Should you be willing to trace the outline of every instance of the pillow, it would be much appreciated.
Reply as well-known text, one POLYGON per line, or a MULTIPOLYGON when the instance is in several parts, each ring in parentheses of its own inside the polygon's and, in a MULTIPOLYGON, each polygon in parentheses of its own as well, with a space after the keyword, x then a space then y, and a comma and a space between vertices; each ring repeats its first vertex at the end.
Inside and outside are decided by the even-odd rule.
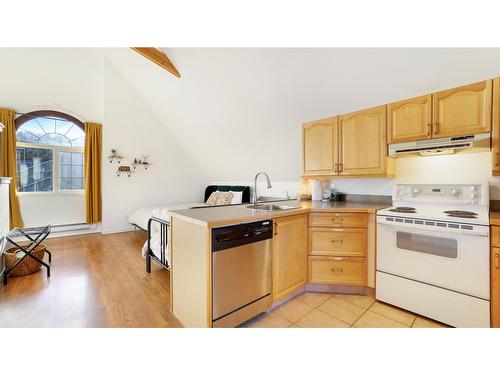
POLYGON ((232 199, 230 204, 241 204, 242 202, 242 198, 243 192, 241 191, 235 192, 237 191, 232 191, 232 199))
MULTIPOLYGON (((232 205, 235 204, 240 204, 242 203, 242 199, 243 191, 230 191, 232 194, 232 199, 230 203, 228 203, 232 205)), ((221 193, 223 192, 219 190, 216 192, 221 192, 221 193)))
POLYGON ((231 192, 218 192, 220 193, 216 201, 216 205, 230 205, 233 197, 233 193, 231 192))
POLYGON ((208 199, 207 198, 206 204, 212 206, 214 206, 216 203, 218 196, 219 198, 220 192, 216 191, 217 192, 212 192, 208 199))
POLYGON ((226 205, 230 204, 233 196, 234 195, 230 192, 226 192, 214 191, 207 200, 206 204, 211 206, 222 205, 226 205))

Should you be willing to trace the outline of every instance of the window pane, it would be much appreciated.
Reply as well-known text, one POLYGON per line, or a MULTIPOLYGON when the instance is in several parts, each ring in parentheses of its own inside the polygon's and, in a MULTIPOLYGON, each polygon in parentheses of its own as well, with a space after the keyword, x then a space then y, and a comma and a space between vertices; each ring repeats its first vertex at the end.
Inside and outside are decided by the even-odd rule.
POLYGON ((83 154, 79 152, 60 152, 60 165, 61 169, 60 174, 60 186, 61 190, 80 190, 84 189, 84 177, 83 154))
POLYGON ((83 147, 84 143, 85 135, 84 131, 75 124, 73 122, 61 119, 48 117, 36 117, 26 122, 17 130, 16 135, 18 142, 36 143, 48 145, 71 147, 83 147))
POLYGON ((51 133, 43 136, 39 139, 39 143, 42 144, 50 145, 61 146, 71 147, 71 143, 68 138, 62 135, 53 133, 51 133))
POLYGON ((17 169, 18 191, 23 192, 33 192, 52 191, 53 189, 52 181, 53 163, 53 154, 52 150, 23 147, 17 147, 16 153, 17 157, 17 169))

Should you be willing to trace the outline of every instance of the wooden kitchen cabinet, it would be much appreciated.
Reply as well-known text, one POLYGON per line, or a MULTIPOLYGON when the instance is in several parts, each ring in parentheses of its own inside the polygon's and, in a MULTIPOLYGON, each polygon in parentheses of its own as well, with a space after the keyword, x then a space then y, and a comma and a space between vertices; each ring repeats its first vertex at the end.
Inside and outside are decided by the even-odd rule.
POLYGON ((488 132, 491 130, 492 85, 492 80, 485 81, 448 90, 433 94, 433 138, 464 135, 488 132))
POLYGON ((490 263, 491 291, 490 300, 491 306, 491 327, 500 328, 500 247, 491 247, 491 258, 490 263))
POLYGON ((387 130, 388 144, 414 141, 428 139, 432 137, 432 95, 426 95, 393 103, 387 105, 387 130))
POLYGON ((386 130, 386 106, 384 105, 368 109, 339 116, 339 165, 340 175, 356 176, 357 175, 383 175, 387 174, 387 153, 386 130))
POLYGON ((346 256, 365 257, 367 256, 368 242, 368 231, 364 228, 317 228, 313 227, 309 229, 309 255, 332 256, 346 256))
POLYGON ((500 78, 495 78, 493 81, 492 119, 492 134, 491 138, 492 154, 492 174, 496 176, 500 175, 500 78))
POLYGON ((312 283, 329 284, 365 286, 367 281, 367 258, 347 257, 333 257, 311 256, 309 259, 309 281, 312 283))
POLYGON ((313 227, 317 227, 352 228, 363 228, 367 227, 368 221, 368 215, 364 213, 311 213, 309 216, 309 225, 313 227))
POLYGON ((307 281, 307 214, 278 218, 274 219, 273 256, 273 271, 272 276, 273 282, 273 301, 279 300, 287 295, 304 286, 307 281))
POLYGON ((310 283, 344 285, 366 286, 368 282, 368 217, 367 213, 343 212, 314 212, 309 214, 308 259, 308 279, 310 283))
POLYGON ((328 175, 336 173, 336 169, 338 154, 338 138, 337 117, 332 117, 325 119, 311 122, 303 125, 303 157, 304 175, 312 176, 317 175, 328 175))

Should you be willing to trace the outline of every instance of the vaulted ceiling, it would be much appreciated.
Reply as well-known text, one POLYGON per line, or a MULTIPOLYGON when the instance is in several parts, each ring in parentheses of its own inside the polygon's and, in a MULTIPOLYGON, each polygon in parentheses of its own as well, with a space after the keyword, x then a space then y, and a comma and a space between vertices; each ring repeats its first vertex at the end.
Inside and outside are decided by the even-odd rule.
POLYGON ((307 121, 378 105, 489 78, 500 75, 500 49, 344 49, 332 48, 314 49, 308 48, 284 49, 198 48, 168 48, 163 49, 183 77, 177 78, 129 49, 111 49, 106 52, 107 57, 124 76, 179 143, 214 180, 248 181, 259 170, 267 170, 274 180, 296 180, 301 172, 301 149, 300 124, 307 121))

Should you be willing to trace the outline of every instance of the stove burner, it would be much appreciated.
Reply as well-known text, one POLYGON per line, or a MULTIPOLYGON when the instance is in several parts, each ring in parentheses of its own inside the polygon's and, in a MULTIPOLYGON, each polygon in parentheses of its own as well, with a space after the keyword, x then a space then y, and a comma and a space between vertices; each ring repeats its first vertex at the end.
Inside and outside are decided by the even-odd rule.
POLYGON ((412 207, 396 207, 388 210, 392 212, 407 213, 416 213, 416 209, 412 207))
POLYGON ((451 210, 449 211, 444 211, 445 215, 446 214, 450 217, 466 218, 470 218, 474 219, 477 218, 477 213, 472 212, 468 211, 451 210))

